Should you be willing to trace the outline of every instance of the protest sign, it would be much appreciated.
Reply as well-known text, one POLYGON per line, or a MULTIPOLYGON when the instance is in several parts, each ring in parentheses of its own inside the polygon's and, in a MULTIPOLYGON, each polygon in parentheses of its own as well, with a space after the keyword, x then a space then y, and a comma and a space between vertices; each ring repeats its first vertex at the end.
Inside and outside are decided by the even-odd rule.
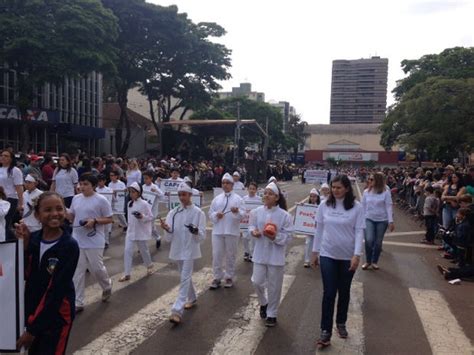
POLYGON ((317 184, 317 183, 322 184, 327 182, 327 180, 328 174, 326 170, 306 170, 304 174, 304 176, 306 183, 310 183, 317 184))
POLYGON ((244 217, 241 219, 240 224, 240 230, 243 231, 247 231, 249 222, 250 211, 263 205, 263 203, 261 202, 252 202, 248 201, 250 202, 245 202, 244 207, 246 213, 244 217))
POLYGON ((114 214, 123 215, 125 214, 125 201, 127 190, 118 190, 114 191, 114 196, 112 202, 112 209, 114 214))
POLYGON ((300 204, 296 206, 294 222, 294 231, 297 233, 309 235, 314 235, 315 231, 315 221, 317 209, 317 205, 307 204, 300 204))

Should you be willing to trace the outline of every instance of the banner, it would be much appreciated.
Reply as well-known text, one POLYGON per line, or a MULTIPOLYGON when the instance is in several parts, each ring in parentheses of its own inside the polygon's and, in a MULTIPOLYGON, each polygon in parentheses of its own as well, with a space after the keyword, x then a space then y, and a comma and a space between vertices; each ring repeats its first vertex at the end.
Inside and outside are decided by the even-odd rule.
POLYGON ((183 181, 178 181, 170 179, 162 179, 161 182, 160 188, 166 193, 167 192, 176 192, 179 186, 183 181))
POLYGON ((23 243, 20 239, 12 241, 0 242, 0 292, 2 305, 0 308, 0 352, 11 352, 16 351, 16 341, 24 331, 24 275, 23 252, 23 243))
POLYGON ((248 230, 250 211, 257 208, 263 205, 263 203, 261 202, 245 202, 245 204, 244 208, 246 212, 246 213, 245 217, 242 218, 240 222, 240 230, 242 231, 246 231, 248 230))
POLYGON ((125 213, 125 199, 127 191, 128 190, 118 190, 114 191, 114 196, 112 205, 112 209, 114 214, 120 214, 124 215, 125 213))
MULTIPOLYGON (((246 196, 248 193, 246 189, 242 190, 241 189, 237 189, 232 191, 236 193, 236 194, 242 197, 246 196)), ((223 193, 223 189, 218 187, 214 187, 213 190, 213 196, 214 198, 223 193)))
POLYGON ((315 222, 316 214, 318 206, 310 204, 300 204, 296 206, 294 222, 294 229, 295 233, 298 233, 308 235, 314 235, 316 227, 315 226, 315 222))
POLYGON ((326 170, 306 170, 304 174, 304 176, 306 183, 310 183, 317 184, 317 183, 322 184, 327 182, 327 178, 328 174, 326 170))
MULTIPOLYGON (((169 210, 175 209, 174 208, 180 204, 179 198, 177 192, 171 192, 169 195, 169 206, 168 204, 169 210)), ((200 194, 193 194, 192 197, 192 201, 197 207, 201 207, 202 203, 202 193, 198 193, 200 194)))

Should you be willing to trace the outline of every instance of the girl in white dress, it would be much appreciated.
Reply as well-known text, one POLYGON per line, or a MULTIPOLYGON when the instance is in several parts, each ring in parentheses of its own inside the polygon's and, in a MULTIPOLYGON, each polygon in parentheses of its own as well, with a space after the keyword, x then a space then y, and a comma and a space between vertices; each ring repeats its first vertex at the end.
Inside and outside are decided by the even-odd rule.
MULTIPOLYGON (((305 251, 304 268, 310 268, 310 265, 312 253, 314 237, 314 233, 313 235, 308 235, 306 236, 305 247, 305 251)), ((320 197, 318 192, 317 189, 313 188, 310 192, 308 203, 309 204, 311 204, 319 206, 320 202, 320 197)))

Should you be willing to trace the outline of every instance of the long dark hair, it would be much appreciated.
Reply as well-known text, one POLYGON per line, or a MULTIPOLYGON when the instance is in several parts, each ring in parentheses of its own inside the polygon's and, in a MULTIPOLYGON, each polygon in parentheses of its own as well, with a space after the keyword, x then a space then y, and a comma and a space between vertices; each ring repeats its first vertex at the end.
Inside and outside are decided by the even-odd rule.
POLYGON ((277 201, 279 207, 284 210, 287 211, 287 203, 286 199, 282 193, 281 189, 277 185, 279 193, 279 197, 278 202, 277 201))
POLYGON ((334 182, 340 182, 347 190, 347 191, 344 197, 343 205, 345 210, 349 210, 353 208, 355 203, 355 198, 351 182, 347 176, 348 175, 338 175, 332 179, 331 184, 331 188, 330 195, 326 202, 328 206, 335 208, 336 206, 336 199, 333 194, 332 190, 332 186, 334 182))
POLYGON ((13 169, 16 165, 16 159, 14 154, 9 150, 6 149, 1 152, 2 154, 6 152, 10 154, 11 161, 8 167, 7 166, 3 166, 3 162, 2 165, 2 167, 6 167, 8 168, 7 171, 8 176, 12 176, 12 171, 13 169))
POLYGON ((58 173, 61 169, 65 169, 69 172, 71 170, 72 166, 72 160, 68 153, 62 153, 59 158, 63 157, 67 160, 68 164, 66 168, 63 168, 59 162, 58 163, 56 169, 58 173))

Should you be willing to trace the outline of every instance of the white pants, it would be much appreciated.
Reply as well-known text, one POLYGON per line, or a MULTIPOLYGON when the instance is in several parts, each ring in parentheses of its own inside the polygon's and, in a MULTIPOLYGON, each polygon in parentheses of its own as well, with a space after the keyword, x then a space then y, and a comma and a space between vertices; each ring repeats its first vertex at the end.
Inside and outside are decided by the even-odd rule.
POLYGON ((311 261, 312 252, 314 239, 314 235, 308 235, 306 236, 305 247, 305 257, 304 261, 308 263, 311 261))
POLYGON ((254 242, 253 237, 250 236, 249 232, 244 232, 243 235, 242 240, 243 242, 244 252, 249 254, 251 256, 253 255, 254 247, 254 242))
POLYGON ((133 259, 134 248, 135 244, 138 248, 143 261, 146 267, 149 267, 152 263, 151 257, 147 242, 146 240, 130 240, 129 238, 125 238, 124 260, 124 264, 125 274, 129 276, 131 272, 133 259))
POLYGON ((260 305, 268 305, 267 310, 267 317, 277 318, 278 307, 280 303, 284 272, 284 266, 276 266, 254 263, 253 266, 252 282, 258 297, 260 305), (267 288, 268 300, 265 292, 265 288, 267 288))
POLYGON ((194 260, 179 260, 177 262, 178 268, 180 272, 180 284, 178 297, 172 307, 171 313, 182 316, 184 309, 185 303, 195 301, 197 297, 195 291, 192 281, 192 276, 193 270, 194 260))
POLYGON ((111 289, 112 283, 105 266, 103 262, 103 249, 95 249, 87 248, 85 249, 81 248, 77 267, 73 279, 76 292, 76 306, 84 306, 85 292, 85 278, 86 270, 88 269, 98 282, 102 289, 105 290, 111 289))
POLYGON ((213 272, 215 280, 229 279, 233 279, 235 274, 235 267, 236 257, 238 245, 239 236, 227 235, 212 235, 213 263, 213 272), (225 274, 223 269, 224 259, 225 257, 225 274))

